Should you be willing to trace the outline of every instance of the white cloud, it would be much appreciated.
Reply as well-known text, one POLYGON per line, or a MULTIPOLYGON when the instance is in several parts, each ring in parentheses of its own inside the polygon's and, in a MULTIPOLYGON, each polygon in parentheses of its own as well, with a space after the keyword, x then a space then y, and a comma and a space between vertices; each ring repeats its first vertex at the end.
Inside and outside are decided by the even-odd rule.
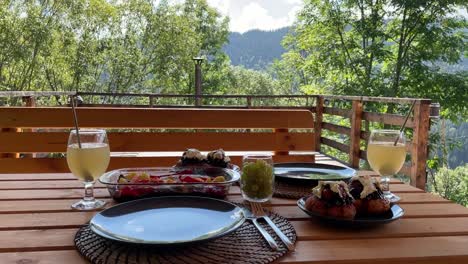
POLYGON ((230 30, 242 33, 253 29, 272 30, 292 25, 295 19, 297 11, 303 6, 303 0, 277 0, 273 1, 269 0, 208 0, 208 3, 219 10, 224 15, 230 16, 230 30))

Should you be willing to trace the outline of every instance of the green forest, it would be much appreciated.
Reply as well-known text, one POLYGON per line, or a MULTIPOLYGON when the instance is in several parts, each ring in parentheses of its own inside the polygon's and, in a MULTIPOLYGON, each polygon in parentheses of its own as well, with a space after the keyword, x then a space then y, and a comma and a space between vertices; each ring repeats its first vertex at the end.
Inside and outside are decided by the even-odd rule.
MULTIPOLYGON (((223 48, 229 40, 229 19, 207 4, 206 0, 167 1, 137 0, 120 1, 116 0, 0 0, 0 91, 61 91, 194 94, 194 57, 203 57, 203 90, 204 94, 250 94, 254 95, 295 94, 334 94, 429 98, 442 105, 441 116, 451 124, 442 129, 449 138, 457 138, 452 142, 441 136, 441 129, 435 129, 432 140, 434 147, 429 165, 435 189, 444 183, 444 179, 454 179, 466 195, 468 188, 468 169, 466 165, 452 171, 450 165, 467 163, 463 154, 447 157, 448 150, 466 153, 466 126, 457 126, 468 121, 468 73, 465 67, 457 67, 468 54, 466 47, 468 31, 466 18, 457 11, 468 7, 465 0, 432 1, 380 0, 348 0, 338 1, 304 0, 304 6, 282 41, 273 37, 270 41, 281 41, 283 55, 270 64, 264 63, 272 58, 267 54, 249 69, 243 66, 254 60, 253 55, 237 50, 242 62, 232 61, 223 48)), ((448 196, 466 204, 456 195, 446 192, 448 196)), ((399 110, 388 106, 385 111, 392 113, 399 110)))

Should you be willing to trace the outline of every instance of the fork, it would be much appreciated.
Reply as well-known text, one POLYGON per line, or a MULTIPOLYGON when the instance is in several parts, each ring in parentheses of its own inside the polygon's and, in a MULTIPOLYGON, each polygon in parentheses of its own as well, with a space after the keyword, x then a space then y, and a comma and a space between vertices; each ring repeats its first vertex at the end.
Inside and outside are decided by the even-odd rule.
POLYGON ((271 227, 279 237, 289 250, 293 251, 295 250, 295 246, 290 240, 275 224, 266 213, 260 203, 255 203, 251 202, 251 207, 254 215, 259 219, 259 218, 263 218, 271 227))

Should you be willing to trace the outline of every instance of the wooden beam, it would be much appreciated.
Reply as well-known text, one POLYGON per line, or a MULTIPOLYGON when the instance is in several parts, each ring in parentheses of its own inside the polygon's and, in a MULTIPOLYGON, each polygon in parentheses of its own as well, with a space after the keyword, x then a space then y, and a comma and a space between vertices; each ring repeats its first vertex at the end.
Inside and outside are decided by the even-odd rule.
POLYGON ((334 95, 324 95, 322 96, 326 99, 335 100, 349 100, 353 101, 356 100, 364 102, 371 102, 386 103, 407 104, 412 104, 415 100, 422 103, 426 103, 430 104, 431 100, 429 99, 404 98, 386 97, 378 97, 360 96, 356 96, 334 95))
MULTIPOLYGON (((257 128, 261 129, 268 128, 314 128, 313 114, 308 110, 246 109, 178 109, 154 108, 91 108, 79 107, 77 111, 80 126, 84 128, 197 128, 205 129, 210 128, 257 128)), ((41 128, 68 128, 73 127, 73 121, 71 108, 65 107, 41 107, 37 108, 17 107, 0 107, 0 127, 41 128)))
POLYGON ((318 96, 316 100, 315 117, 315 126, 314 130, 315 134, 315 150, 319 152, 320 152, 321 148, 321 140, 320 140, 322 132, 322 126, 324 106, 324 98, 320 96, 318 96))
MULTIPOLYGON (((250 133, 228 132, 179 132, 175 133, 157 132, 109 132, 108 135, 110 148, 112 152, 153 152, 182 151, 189 147, 195 148, 205 151, 222 148, 226 151, 313 151, 315 145, 314 141, 315 137, 315 133, 273 133, 263 132, 259 133, 255 132, 250 133)), ((6 133, 0 133, 0 152, 10 153, 11 152, 30 153, 47 152, 58 153, 66 151, 67 142, 69 134, 68 132, 29 132, 17 133, 10 132, 6 133)))
POLYGON ((426 103, 417 102, 414 107, 414 127, 412 143, 412 148, 411 155, 412 159, 411 174, 411 185, 424 190, 426 183, 426 165, 428 150, 429 127, 430 121, 429 114, 430 106, 430 102, 426 103))
MULTIPOLYGON (((13 158, 4 158, 0 160, 0 174, 9 173, 57 173, 70 172, 65 158, 23 158, 19 159, 13 158)), ((180 157, 111 157, 108 171, 115 169, 131 167, 147 167, 174 166, 180 157)), ((315 155, 273 155, 273 161, 277 163, 292 162, 315 162, 315 155)), ((242 156, 230 156, 232 163, 241 166, 242 164, 242 156)))
POLYGON ((350 137, 349 161, 349 163, 353 168, 359 168, 360 155, 360 141, 361 129, 363 109, 363 105, 362 101, 352 101, 352 109, 350 137))

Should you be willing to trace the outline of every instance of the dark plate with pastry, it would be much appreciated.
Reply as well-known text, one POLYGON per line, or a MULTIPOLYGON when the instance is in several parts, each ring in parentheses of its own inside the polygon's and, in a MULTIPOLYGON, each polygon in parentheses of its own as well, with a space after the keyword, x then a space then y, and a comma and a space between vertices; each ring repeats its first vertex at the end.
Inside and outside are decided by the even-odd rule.
POLYGON ((373 178, 365 176, 356 176, 348 183, 341 181, 320 181, 318 185, 312 189, 312 195, 299 199, 297 203, 300 209, 309 215, 334 224, 353 226, 369 226, 389 223, 398 219, 404 215, 403 209, 397 204, 391 204, 383 197, 381 187, 373 178))

